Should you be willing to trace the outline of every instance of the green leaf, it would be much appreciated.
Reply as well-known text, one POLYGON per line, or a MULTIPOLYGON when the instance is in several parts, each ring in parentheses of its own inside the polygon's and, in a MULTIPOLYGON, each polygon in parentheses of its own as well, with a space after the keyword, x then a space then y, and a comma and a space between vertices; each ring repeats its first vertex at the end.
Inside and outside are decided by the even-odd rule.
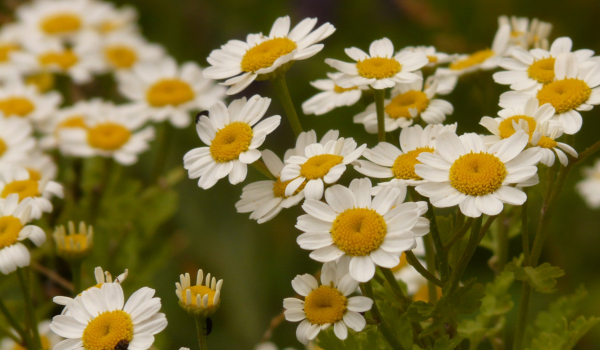
POLYGON ((423 301, 418 301, 411 303, 406 313, 408 318, 412 322, 422 322, 431 318, 434 310, 434 306, 423 301))
POLYGON ((543 331, 552 332, 561 327, 563 323, 563 319, 568 319, 574 317, 578 310, 580 310, 583 306, 588 294, 584 287, 580 286, 573 295, 564 296, 551 303, 547 311, 540 312, 536 317, 534 324, 536 328, 543 331))
POLYGON ((389 346, 375 326, 368 326, 362 331, 357 333, 349 329, 347 339, 343 341, 337 338, 334 333, 333 327, 330 327, 326 330, 320 332, 317 338, 317 345, 324 350, 345 350, 349 349, 358 350, 389 350, 389 346))
POLYGON ((462 342, 464 338, 460 336, 456 336, 451 339, 450 339, 448 335, 445 336, 437 340, 436 341, 434 345, 433 350, 453 350, 462 342))
POLYGON ((514 282, 514 273, 509 271, 504 270, 495 278, 493 282, 486 284, 485 289, 485 295, 482 300, 482 304, 480 310, 482 315, 489 316, 500 315, 505 314, 513 308, 514 304, 511 296, 508 292, 508 290, 514 282))
POLYGON ((447 216, 436 216, 436 220, 438 231, 443 242, 445 244, 453 237, 454 233, 454 218, 451 214, 447 216))
POLYGON ((413 346, 413 339, 412 326, 407 314, 400 309, 392 306, 391 304, 384 302, 377 302, 380 311, 383 317, 405 349, 411 349, 413 346))
POLYGON ((594 317, 586 318, 580 315, 577 319, 567 324, 567 320, 564 319, 559 329, 557 329, 552 332, 541 332, 531 343, 531 347, 527 350, 571 350, 584 335, 595 325, 600 321, 600 318, 594 317))
POLYGON ((555 279, 564 275, 564 271, 560 268, 551 266, 549 263, 545 263, 535 268, 528 266, 521 268, 517 268, 513 271, 515 274, 515 278, 522 281, 526 281, 531 284, 531 286, 541 293, 552 293, 556 290, 554 288, 557 282, 555 279))
POLYGON ((484 287, 482 284, 476 283, 476 279, 474 278, 465 282, 463 286, 458 287, 455 292, 449 295, 445 293, 436 305, 436 311, 440 314, 448 316, 453 318, 457 315, 464 315, 471 314, 479 309, 481 305, 482 299, 485 295, 484 291, 484 287))

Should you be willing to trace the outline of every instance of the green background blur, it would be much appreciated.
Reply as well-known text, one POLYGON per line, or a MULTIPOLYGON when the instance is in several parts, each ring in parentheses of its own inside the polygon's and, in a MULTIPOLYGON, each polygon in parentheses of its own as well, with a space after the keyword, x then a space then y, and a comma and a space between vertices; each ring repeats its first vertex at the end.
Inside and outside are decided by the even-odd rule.
MULTIPOLYGON (((339 0, 276 1, 270 0, 125 0, 118 5, 129 4, 138 8, 143 33, 149 40, 163 45, 180 62, 192 60, 205 67, 208 54, 230 39, 244 39, 247 33, 268 32, 276 17, 291 15, 292 27, 305 17, 319 17, 319 24, 328 21, 337 26, 337 31, 324 42, 325 50, 309 60, 297 62, 287 74, 290 92, 299 112, 301 103, 316 93, 308 81, 322 78, 330 69, 323 61, 328 57, 349 60, 342 49, 353 46, 366 50, 373 40, 388 36, 397 49, 410 45, 435 45, 439 51, 450 53, 473 52, 490 46, 497 27, 497 17, 502 14, 535 17, 554 25, 551 37, 568 36, 573 39, 575 49, 587 48, 600 52, 598 21, 600 2, 591 0, 503 1, 452 0, 440 1, 401 0, 391 1, 339 0)), ((161 231, 171 250, 171 258, 165 260, 146 285, 156 288, 169 322, 167 329, 156 338, 159 349, 197 348, 193 319, 179 309, 174 291, 179 273, 188 272, 193 276, 199 267, 224 280, 221 309, 213 318, 214 328, 208 340, 212 349, 251 349, 262 337, 271 319, 282 311, 282 299, 294 295, 290 282, 296 274, 316 272, 319 266, 294 242, 299 231, 294 228, 296 218, 303 212, 299 206, 283 212, 270 222, 260 225, 248 219, 248 214, 238 214, 234 207, 244 185, 263 178, 251 168, 245 183, 233 186, 225 179, 209 190, 198 189, 195 180, 184 178, 177 188, 180 198, 178 214, 161 231)), ((561 267, 567 274, 559 280, 558 293, 549 295, 534 294, 531 308, 535 313, 561 294, 570 294, 583 282, 590 292, 589 305, 584 312, 591 315, 600 315, 600 257, 599 212, 590 210, 574 190, 574 184, 582 177, 579 166, 571 174, 552 223, 552 234, 545 248, 542 260, 561 267)), ((454 93, 446 97, 456 108, 448 122, 459 122, 458 132, 486 132, 477 122, 484 115, 496 115, 498 96, 506 87, 492 84, 491 72, 463 78, 454 93)), ((331 129, 339 129, 342 136, 353 137, 374 147, 376 136, 365 133, 363 127, 352 123, 352 117, 367 106, 364 100, 355 106, 340 108, 324 116, 300 116, 305 130, 316 129, 319 136, 331 129)), ((202 144, 191 126, 183 130, 176 130, 169 152, 168 168, 180 167, 184 153, 202 144)), ((600 107, 584 113, 584 125, 576 140, 576 148, 581 151, 598 139, 600 107)), ((289 123, 284 118, 280 127, 268 137, 263 147, 274 150, 280 156, 295 143, 289 123)), ((470 276, 478 276, 480 282, 488 282, 494 274, 486 265, 492 253, 480 248, 466 273, 470 276)), ((266 115, 284 114, 268 82, 256 82, 235 98, 257 94, 274 99, 266 115)), ((288 346, 300 347, 294 336, 296 325, 284 321, 274 334, 273 339, 281 348, 288 346)), ((594 327, 579 345, 577 349, 595 349, 600 347, 600 327, 594 327)), ((516 317, 521 283, 515 283, 513 293, 516 306, 510 314, 507 324, 510 339, 516 317)), ((143 174, 149 171, 156 151, 145 153, 135 171, 143 174)), ((537 222, 541 194, 535 189, 532 195, 532 232, 537 222)), ((519 238, 511 240, 511 256, 517 256, 521 250, 519 238)), ((359 174, 349 169, 342 183, 359 174)), ((142 281, 123 285, 128 293, 142 281)), ((116 274, 127 266, 114 266, 112 273, 116 274)), ((398 132, 388 135, 397 141, 398 132)))

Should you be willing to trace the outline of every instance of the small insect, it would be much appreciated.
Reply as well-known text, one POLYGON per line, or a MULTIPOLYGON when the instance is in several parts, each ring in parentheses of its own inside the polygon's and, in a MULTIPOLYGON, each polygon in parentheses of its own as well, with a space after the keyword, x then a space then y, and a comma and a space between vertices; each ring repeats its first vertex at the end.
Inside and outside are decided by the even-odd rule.
POLYGON ((207 336, 211 334, 212 330, 212 325, 213 327, 212 320, 209 318, 207 318, 206 321, 206 328, 207 336))
POLYGON ((127 340, 121 340, 115 345, 114 350, 127 350, 129 345, 129 341, 127 340))

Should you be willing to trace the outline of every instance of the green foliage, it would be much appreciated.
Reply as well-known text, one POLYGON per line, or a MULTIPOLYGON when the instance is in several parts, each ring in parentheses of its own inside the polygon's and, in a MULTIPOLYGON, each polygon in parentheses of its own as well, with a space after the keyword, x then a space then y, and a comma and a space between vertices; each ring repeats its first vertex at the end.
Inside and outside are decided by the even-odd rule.
POLYGON ((433 350, 452 350, 456 348, 462 341, 463 339, 465 339, 460 336, 456 336, 451 339, 450 339, 448 335, 445 336, 437 340, 434 345, 433 350))
POLYGON ((402 345, 406 349, 412 349, 413 345, 413 336, 411 322, 407 314, 401 311, 401 309, 397 308, 386 302, 377 302, 379 309, 384 319, 391 328, 402 345))
POLYGON ((531 285, 535 290, 541 293, 554 293, 557 280, 555 279, 564 275, 564 271, 560 268, 551 266, 549 263, 545 263, 535 268, 529 266, 523 267, 511 265, 512 271, 514 273, 517 280, 525 281, 531 285))
POLYGON ((357 333, 349 329, 347 339, 343 341, 337 338, 334 333, 333 327, 330 327, 326 330, 320 332, 317 338, 317 345, 325 350, 344 350, 348 349, 363 350, 389 350, 389 345, 378 331, 376 326, 368 326, 361 332, 357 333))

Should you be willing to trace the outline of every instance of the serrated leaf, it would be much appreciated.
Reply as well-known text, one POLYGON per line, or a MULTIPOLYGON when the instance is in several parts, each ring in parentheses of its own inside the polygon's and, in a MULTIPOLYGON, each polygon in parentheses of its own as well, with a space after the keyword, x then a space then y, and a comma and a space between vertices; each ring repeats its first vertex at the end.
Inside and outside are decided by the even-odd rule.
POLYGON ((383 317, 405 349, 411 349, 413 346, 413 339, 412 326, 407 314, 400 309, 394 307, 390 304, 385 302, 377 302, 379 308, 383 317))
POLYGON ((359 350, 388 350, 389 346, 375 326, 368 326, 362 331, 357 333, 349 329, 347 339, 342 341, 335 336, 332 326, 326 330, 320 332, 317 338, 317 345, 324 350, 344 350, 348 349, 359 350))
POLYGON ((584 335, 595 325, 600 321, 600 318, 594 317, 587 318, 580 316, 569 324, 564 318, 559 329, 556 329, 551 332, 541 332, 531 343, 531 347, 527 350, 571 350, 584 335))
POLYGON ((509 271, 504 270, 495 278, 493 282, 486 284, 485 291, 485 295, 482 300, 482 304, 480 310, 482 315, 488 316, 501 315, 506 313, 511 310, 514 305, 512 298, 508 291, 514 281, 514 273, 509 271))
POLYGON ((434 306, 423 301, 418 301, 411 303, 406 313, 408 318, 412 322, 421 322, 427 320, 432 317, 432 314, 434 310, 434 306))
POLYGON ((547 311, 540 312, 536 317, 534 324, 536 328, 543 331, 552 332, 561 326, 564 318, 568 319, 573 317, 579 309, 581 309, 588 294, 584 287, 580 286, 573 295, 563 296, 551 303, 547 311))
POLYGON ((564 271, 560 268, 551 266, 549 263, 545 263, 535 268, 528 266, 521 268, 517 268, 513 271, 516 279, 529 282, 534 289, 541 293, 552 293, 556 290, 554 288, 557 282, 555 279, 564 275, 564 271))
POLYGON ((448 335, 445 336, 437 340, 436 341, 434 345, 433 350, 453 350, 462 342, 464 338, 460 336, 456 336, 451 339, 450 339, 448 335))

